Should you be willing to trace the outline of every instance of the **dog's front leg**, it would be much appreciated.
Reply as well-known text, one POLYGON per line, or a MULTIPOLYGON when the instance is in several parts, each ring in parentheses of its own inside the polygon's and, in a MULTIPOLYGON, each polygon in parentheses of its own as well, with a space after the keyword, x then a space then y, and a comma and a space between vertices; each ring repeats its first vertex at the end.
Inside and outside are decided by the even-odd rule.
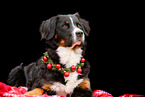
POLYGON ((44 90, 39 88, 34 88, 36 89, 26 92, 25 95, 33 96, 31 95, 42 95, 44 92, 44 90))
POLYGON ((90 87, 90 81, 87 79, 86 79, 78 85, 73 92, 71 96, 72 97, 93 97, 92 91, 90 87))

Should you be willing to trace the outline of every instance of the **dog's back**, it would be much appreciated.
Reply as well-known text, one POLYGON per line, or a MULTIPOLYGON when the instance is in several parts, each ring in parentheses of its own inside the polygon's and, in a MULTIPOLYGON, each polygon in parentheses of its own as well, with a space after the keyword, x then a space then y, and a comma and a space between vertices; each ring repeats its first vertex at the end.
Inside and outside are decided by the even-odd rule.
POLYGON ((11 72, 9 74, 8 78, 7 83, 12 86, 27 86, 30 91, 32 87, 32 82, 35 78, 36 76, 37 78, 36 74, 38 73, 36 64, 38 63, 36 62, 32 62, 32 63, 26 66, 23 66, 23 63, 20 64, 20 66, 18 66, 11 70, 11 72), (34 73, 35 72, 37 73, 34 73))
POLYGON ((25 78, 26 80, 25 76, 24 71, 23 63, 21 63, 20 66, 18 66, 11 70, 10 74, 9 72, 9 76, 7 82, 7 83, 12 86, 25 86, 26 81, 25 78))

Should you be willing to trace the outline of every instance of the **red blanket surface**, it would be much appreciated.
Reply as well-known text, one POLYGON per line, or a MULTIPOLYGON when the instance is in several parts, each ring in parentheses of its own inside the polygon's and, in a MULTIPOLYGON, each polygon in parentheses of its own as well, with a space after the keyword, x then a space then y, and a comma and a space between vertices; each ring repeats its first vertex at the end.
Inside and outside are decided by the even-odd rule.
POLYGON ((0 97, 65 97, 63 95, 59 95, 49 96, 45 94, 44 94, 41 96, 29 96, 23 94, 26 93, 28 89, 27 87, 21 87, 23 86, 17 87, 12 87, 1 82, 0 83, 0 97))
MULTIPOLYGON (((40 96, 30 96, 24 95, 28 90, 28 88, 26 87, 21 87, 23 86, 17 87, 12 87, 8 85, 7 85, 4 83, 0 82, 0 97, 66 97, 62 95, 57 95, 49 96, 45 94, 44 94, 40 96)), ((112 95, 107 92, 100 90, 94 90, 93 93, 94 97, 114 97, 112 95)), ((123 95, 118 97, 145 97, 145 96, 141 95, 127 94, 123 95)))

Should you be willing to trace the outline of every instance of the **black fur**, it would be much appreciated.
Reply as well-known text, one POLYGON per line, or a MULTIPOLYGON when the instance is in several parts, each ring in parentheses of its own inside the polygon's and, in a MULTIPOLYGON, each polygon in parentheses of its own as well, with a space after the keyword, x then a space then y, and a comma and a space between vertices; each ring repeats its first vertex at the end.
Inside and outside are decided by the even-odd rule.
POLYGON ((79 17, 81 16, 77 13, 74 14, 78 17, 78 18, 81 24, 82 25, 84 26, 82 26, 84 31, 87 37, 88 36, 89 36, 90 31, 90 27, 88 26, 89 24, 89 22, 79 17))
MULTIPOLYGON (((42 55, 37 61, 30 64, 26 66, 23 66, 22 64, 13 69, 12 70, 9 74, 8 83, 10 85, 23 86, 27 86, 29 89, 30 90, 37 88, 42 88, 42 87, 45 83, 50 84, 48 83, 53 84, 53 82, 59 82, 63 84, 66 84, 64 77, 60 72, 56 71, 49 70, 45 67, 47 66, 41 62, 41 61, 43 57, 42 55)), ((66 43, 65 46, 69 47, 70 46, 74 43, 70 40, 65 38, 69 36, 69 38, 72 37, 68 31, 72 30, 71 28, 66 30, 66 33, 64 29, 59 29, 59 26, 62 21, 68 18, 69 15, 57 15, 59 16, 55 16, 45 21, 43 21, 40 27, 40 31, 41 33, 42 39, 45 39, 46 45, 46 49, 54 63, 60 63, 59 61, 59 57, 56 52, 57 47, 58 48, 60 40, 63 39, 64 39, 66 43), (57 39, 54 38, 55 34, 57 34, 57 39), (63 30, 63 34, 62 32, 63 30)), ((82 28, 81 28, 84 32, 86 36, 88 36, 90 31, 90 29, 87 21, 83 19, 82 20, 77 12, 76 14, 70 15, 74 18, 79 21, 82 28)), ((88 89, 82 90, 84 89, 76 88, 73 93, 71 97, 92 97, 92 91, 88 89)), ((90 66, 87 60, 82 68, 82 75, 79 76, 79 80, 81 78, 88 78, 88 75, 90 71, 90 66)), ((82 47, 82 48, 85 54, 86 44, 87 44, 86 41, 85 41, 82 47)), ((47 91, 48 95, 55 94, 55 91, 47 91)))
POLYGON ((58 16, 55 16, 45 21, 43 21, 40 27, 39 31, 41 32, 42 38, 46 39, 46 37, 49 41, 54 35, 55 33, 56 24, 58 16))
POLYGON ((92 97, 91 94, 92 96, 92 91, 88 89, 83 90, 80 88, 75 88, 73 94, 72 93, 71 97, 92 97))
POLYGON ((26 78, 24 74, 24 67, 22 62, 21 65, 14 68, 14 70, 13 68, 9 74, 9 79, 7 81, 9 82, 7 83, 13 86, 16 86, 14 85, 19 86, 20 85, 25 86, 26 80, 25 81, 26 78))

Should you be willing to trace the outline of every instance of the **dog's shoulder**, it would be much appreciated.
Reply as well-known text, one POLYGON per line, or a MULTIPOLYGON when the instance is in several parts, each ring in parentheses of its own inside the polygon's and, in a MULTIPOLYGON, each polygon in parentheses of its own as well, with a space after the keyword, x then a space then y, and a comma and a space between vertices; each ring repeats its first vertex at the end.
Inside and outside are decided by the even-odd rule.
POLYGON ((37 80, 41 78, 40 77, 44 74, 42 74, 43 72, 42 71, 44 70, 45 66, 44 67, 42 63, 41 62, 41 58, 43 57, 41 57, 35 62, 33 62, 28 65, 24 67, 24 72, 26 80, 26 85, 30 90, 32 86, 35 82, 35 81, 39 81, 37 80))
POLYGON ((50 81, 53 82, 57 81, 63 83, 64 83, 63 75, 57 71, 48 70, 46 64, 45 65, 42 61, 43 57, 42 55, 37 61, 32 63, 27 66, 24 67, 24 71, 26 79, 26 85, 29 89, 33 89, 37 87, 41 86, 45 83, 49 83, 50 81))

